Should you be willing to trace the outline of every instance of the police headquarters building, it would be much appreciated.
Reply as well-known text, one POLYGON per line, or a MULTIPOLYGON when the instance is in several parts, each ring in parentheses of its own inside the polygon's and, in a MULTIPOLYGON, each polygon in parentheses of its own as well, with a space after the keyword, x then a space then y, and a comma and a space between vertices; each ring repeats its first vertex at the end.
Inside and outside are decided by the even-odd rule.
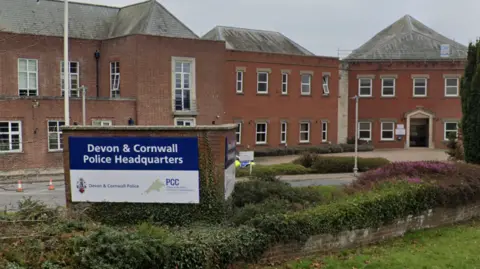
MULTIPOLYGON (((69 4, 70 20, 70 63, 63 63, 63 1, 0 0, 2 11, 14 10, 19 12, 4 12, 0 18, 0 47, 4 53, 0 54, 2 82, 0 86, 0 171, 43 168, 61 171, 63 164, 64 87, 70 85, 70 123, 83 124, 81 94, 86 93, 86 124, 98 126, 125 125, 166 125, 187 126, 236 123, 235 141, 237 150, 319 145, 344 142, 355 134, 353 96, 361 95, 359 136, 377 147, 392 148, 417 146, 435 148, 443 147, 448 133, 456 132, 461 113, 459 95, 459 83, 466 57, 466 47, 441 35, 410 16, 405 16, 385 29, 342 61, 335 57, 318 56, 281 33, 269 31, 217 26, 201 38, 155 0, 150 0, 121 8, 77 3, 69 4), (70 77, 68 83, 63 82, 63 69, 69 68, 70 77), (405 135, 397 136, 401 126, 405 135), (440 48, 448 48, 446 55, 440 48)), ((92 144, 92 149, 87 144, 79 162, 94 168, 124 165, 144 168, 162 164, 175 166, 188 164, 184 157, 176 154, 182 150, 179 145, 165 144, 165 148, 156 148, 149 144, 128 144, 130 152, 124 152, 121 144, 92 144)))

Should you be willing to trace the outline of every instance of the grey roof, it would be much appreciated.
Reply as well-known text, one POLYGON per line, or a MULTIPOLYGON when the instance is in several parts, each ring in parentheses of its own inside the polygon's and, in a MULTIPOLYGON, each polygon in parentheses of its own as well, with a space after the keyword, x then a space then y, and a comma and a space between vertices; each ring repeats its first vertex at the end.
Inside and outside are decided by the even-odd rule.
MULTIPOLYGON (((120 8, 72 2, 69 3, 69 34, 70 38, 91 39, 104 39, 133 34, 143 34, 163 36, 191 38, 199 37, 155 0, 148 1, 120 8)), ((0 0, 0 31, 14 33, 53 36, 63 36, 64 14, 64 2, 55 0, 5 0, 0 0)))
POLYGON ((366 43, 351 53, 345 60, 413 60, 419 59, 434 60, 457 59, 462 59, 466 58, 467 52, 467 47, 436 32, 411 16, 406 15, 380 32, 366 43), (450 45, 450 57, 444 58, 440 56, 440 48, 442 44, 446 44, 450 45))
POLYGON ((288 54, 310 56, 314 56, 314 54, 279 32, 231 27, 221 26, 216 26, 201 38, 205 39, 221 41, 225 41, 227 49, 233 50, 257 52, 274 53, 288 54))

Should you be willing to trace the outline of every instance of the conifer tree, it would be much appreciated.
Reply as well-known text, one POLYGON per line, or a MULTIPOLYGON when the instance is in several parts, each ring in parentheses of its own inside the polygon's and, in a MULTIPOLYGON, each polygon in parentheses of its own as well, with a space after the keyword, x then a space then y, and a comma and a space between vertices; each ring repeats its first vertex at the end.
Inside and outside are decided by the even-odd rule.
POLYGON ((465 68, 465 72, 461 82, 461 91, 462 113, 463 115, 461 124, 462 128, 462 134, 465 158, 465 161, 469 163, 480 164, 480 63, 480 40, 477 40, 476 44, 470 43, 468 49, 467 64, 465 68))

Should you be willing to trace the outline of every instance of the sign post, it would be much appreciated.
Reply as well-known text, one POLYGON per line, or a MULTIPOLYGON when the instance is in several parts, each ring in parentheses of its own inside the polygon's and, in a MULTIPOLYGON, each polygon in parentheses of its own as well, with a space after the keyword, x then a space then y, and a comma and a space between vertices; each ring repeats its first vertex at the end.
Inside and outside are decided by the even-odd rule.
POLYGON ((70 172, 70 180, 71 202, 152 203, 198 204, 200 200, 199 187, 199 162, 198 137, 80 137, 70 136, 69 140, 70 172))
POLYGON ((254 151, 241 151, 243 152, 239 152, 239 159, 241 163, 242 161, 242 166, 245 165, 249 164, 249 175, 253 174, 252 173, 253 166, 252 164, 254 160, 254 151))

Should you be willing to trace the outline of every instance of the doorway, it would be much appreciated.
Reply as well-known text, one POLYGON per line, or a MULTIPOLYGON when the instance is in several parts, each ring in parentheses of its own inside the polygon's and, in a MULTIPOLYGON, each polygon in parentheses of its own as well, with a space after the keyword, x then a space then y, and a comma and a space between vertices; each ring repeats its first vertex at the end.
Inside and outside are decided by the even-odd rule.
POLYGON ((429 147, 429 120, 428 118, 424 118, 422 119, 410 119, 410 128, 409 132, 410 136, 410 140, 409 143, 410 147, 429 147))

